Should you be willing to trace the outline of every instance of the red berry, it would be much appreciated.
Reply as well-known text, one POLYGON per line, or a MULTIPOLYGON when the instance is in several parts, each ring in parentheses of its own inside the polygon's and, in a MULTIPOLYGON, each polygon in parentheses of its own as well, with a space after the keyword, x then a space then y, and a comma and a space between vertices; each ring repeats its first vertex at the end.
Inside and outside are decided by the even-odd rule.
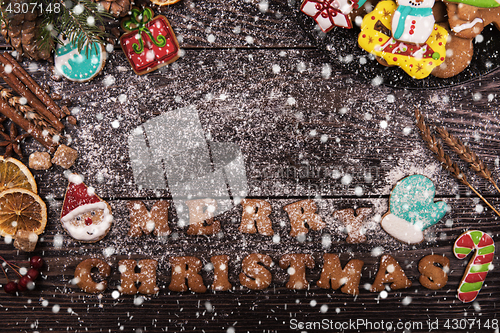
POLYGON ((19 291, 23 291, 27 289, 29 282, 32 282, 31 278, 27 275, 26 275, 22 277, 21 278, 18 283, 18 287, 19 291))
POLYGON ((5 284, 3 288, 6 293, 13 294, 17 292, 18 290, 18 286, 16 282, 12 281, 11 281, 6 284, 5 284))
POLYGON ((44 263, 44 260, 39 256, 33 256, 30 261, 30 263, 31 267, 39 270, 43 267, 44 263))
POLYGON ((27 273, 26 275, 30 277, 32 281, 35 281, 38 277, 40 272, 38 272, 40 271, 34 268, 30 268, 27 273))

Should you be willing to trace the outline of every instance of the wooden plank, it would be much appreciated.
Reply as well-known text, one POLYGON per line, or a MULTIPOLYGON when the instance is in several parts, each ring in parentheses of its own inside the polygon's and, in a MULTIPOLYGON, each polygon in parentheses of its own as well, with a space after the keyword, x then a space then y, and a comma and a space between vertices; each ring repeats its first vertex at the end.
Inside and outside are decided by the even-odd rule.
MULTIPOLYGON (((420 322, 439 320, 442 328, 446 319, 480 319, 483 323, 496 317, 496 301, 500 297, 498 265, 490 272, 475 305, 461 303, 456 297, 456 289, 469 259, 461 260, 454 258, 450 247, 463 230, 477 227, 497 238, 500 231, 497 220, 486 214, 476 217, 471 213, 472 199, 445 199, 454 208, 446 218, 452 220, 453 224, 438 223, 429 233, 439 236, 429 242, 413 246, 403 245, 383 233, 371 217, 367 223, 373 228, 367 232, 368 242, 364 244, 346 244, 341 223, 331 218, 331 213, 338 208, 368 206, 376 212, 386 205, 386 199, 343 199, 317 200, 318 212, 327 223, 327 228, 319 232, 311 231, 303 243, 289 235, 288 217, 281 207, 296 200, 269 200, 273 209, 271 217, 275 233, 281 237, 279 242, 273 242, 271 236, 245 235, 237 230, 241 214, 241 207, 234 208, 220 217, 224 233, 222 237, 187 236, 183 228, 178 227, 174 211, 169 224, 175 235, 162 240, 148 234, 138 239, 128 238, 128 214, 125 200, 111 200, 116 220, 112 230, 105 239, 95 244, 82 244, 68 238, 57 221, 61 202, 51 202, 49 212, 50 221, 37 252, 44 257, 48 265, 36 289, 17 296, 0 293, 0 318, 8 320, 10 328, 21 331, 30 330, 62 332, 66 330, 96 332, 141 329, 145 331, 202 329, 206 332, 216 332, 233 327, 237 330, 286 332, 293 323, 292 318, 301 321, 320 321, 326 319, 338 322, 361 319, 373 322, 387 321, 420 322), (205 294, 171 292, 167 289, 170 282, 171 268, 168 261, 171 256, 189 255, 196 256, 207 265, 211 255, 226 254, 230 256, 229 280, 235 288, 227 292, 214 292, 210 290, 205 294), (315 284, 319 278, 323 264, 322 255, 326 252, 339 254, 343 266, 353 257, 364 261, 359 295, 355 297, 336 291, 320 289, 315 284), (158 295, 141 297, 112 294, 121 282, 117 261, 125 258, 158 260, 158 295), (112 267, 108 289, 100 295, 83 294, 72 282, 75 267, 80 261, 90 257, 104 258, 112 267), (364 285, 373 283, 381 253, 391 254, 399 263, 413 284, 411 288, 388 292, 387 297, 367 291, 364 285), (249 253, 265 253, 272 257, 275 265, 269 268, 273 276, 272 286, 263 291, 252 291, 240 286, 238 275, 241 271, 241 259, 249 253), (419 284, 417 264, 421 258, 430 254, 445 254, 450 260, 449 282, 444 288, 436 291, 427 290, 419 284), (279 258, 286 253, 309 253, 315 258, 315 268, 307 270, 308 290, 292 291, 284 288, 289 276, 278 264, 279 258), (64 239, 62 249, 54 246, 54 235, 62 235, 64 239), (328 234, 333 242, 329 248, 322 247, 322 238, 328 234)), ((18 262, 28 259, 28 255, 13 250, 12 245, 1 243, 0 250, 4 258, 18 262)), ((207 287, 212 282, 213 274, 210 270, 202 270, 201 274, 207 287)), ((148 208, 154 201, 147 201, 148 208)))
MULTIPOLYGON (((152 5, 150 1, 141 0, 136 2, 137 6, 145 5, 151 7, 157 15, 164 15, 171 24, 182 48, 271 48, 311 48, 311 43, 305 33, 295 20, 294 9, 290 8, 284 0, 275 0, 263 2, 255 1, 222 1, 218 0, 207 2, 184 0, 174 5, 161 7, 152 5)), ((120 20, 108 20, 106 27, 108 34, 114 28, 119 28, 120 20)), ((0 36, 0 48, 9 48, 4 39, 0 36)))
MULTIPOLYGON (((321 69, 327 62, 320 52, 313 50, 191 50, 179 61, 168 67, 145 76, 133 75, 121 52, 115 52, 101 75, 89 84, 51 81, 49 68, 41 66, 33 74, 36 79, 48 83, 52 89, 72 101, 79 126, 68 125, 67 133, 72 139, 71 146, 79 151, 80 157, 72 171, 83 174, 103 197, 145 197, 155 195, 152 191, 139 191, 133 179, 126 140, 134 128, 155 117, 189 105, 196 107, 204 131, 214 142, 229 142, 239 145, 244 156, 251 196, 355 196, 357 187, 361 188, 363 196, 387 195, 397 180, 411 173, 423 173, 433 180, 440 195, 465 195, 469 192, 440 167, 422 141, 414 124, 413 109, 420 108, 430 124, 444 126, 471 147, 485 162, 496 176, 499 172, 498 152, 500 144, 496 134, 500 128, 498 84, 493 74, 481 80, 446 89, 414 91, 399 90, 358 81, 351 74, 334 70, 328 78, 322 78, 321 69), (351 175, 352 181, 346 185, 341 182, 344 175, 351 175)), ((42 194, 62 199, 67 182, 56 166, 52 171, 35 173, 40 185, 42 194)), ((465 171, 471 182, 485 195, 495 194, 493 187, 469 171, 465 171)), ((35 144, 26 149, 28 155, 39 147, 35 144)), ((459 163, 463 170, 468 170, 467 164, 459 163)), ((170 196, 168 192, 160 190, 161 196, 170 196)))

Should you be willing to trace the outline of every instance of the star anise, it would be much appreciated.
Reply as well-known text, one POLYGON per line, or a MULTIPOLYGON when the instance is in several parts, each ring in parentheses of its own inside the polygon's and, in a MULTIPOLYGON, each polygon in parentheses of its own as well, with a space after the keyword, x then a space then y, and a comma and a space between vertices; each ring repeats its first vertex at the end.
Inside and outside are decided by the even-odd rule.
POLYGON ((0 114, 0 131, 5 131, 5 129, 3 125, 3 121, 4 123, 7 119, 7 117, 2 114, 0 114))
POLYGON ((30 135, 27 133, 18 136, 16 124, 12 123, 11 122, 9 136, 4 131, 0 131, 0 136, 3 137, 3 141, 0 141, 0 146, 5 148, 4 157, 12 156, 12 152, 15 152, 19 157, 23 157, 22 154, 20 144, 22 140, 23 140, 30 135))

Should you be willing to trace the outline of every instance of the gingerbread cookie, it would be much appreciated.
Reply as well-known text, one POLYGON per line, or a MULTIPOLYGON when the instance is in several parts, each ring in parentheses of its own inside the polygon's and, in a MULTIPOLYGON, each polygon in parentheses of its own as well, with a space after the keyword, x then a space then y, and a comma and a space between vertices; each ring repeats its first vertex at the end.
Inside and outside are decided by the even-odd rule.
POLYGON ((172 269, 172 275, 169 287, 170 290, 180 292, 184 292, 190 289, 194 292, 201 293, 206 292, 206 287, 203 282, 203 279, 200 274, 202 267, 202 262, 198 258, 190 256, 185 256, 181 257, 174 257, 170 258, 170 262, 172 269))
POLYGON ((371 292, 379 292, 385 289, 384 283, 390 283, 390 288, 393 290, 403 289, 411 287, 412 284, 399 264, 392 256, 388 255, 383 255, 380 260, 380 266, 374 281, 371 287, 371 292))
POLYGON ((289 280, 286 285, 287 288, 297 290, 307 289, 310 285, 306 279, 306 268, 313 269, 315 265, 314 258, 309 254, 301 254, 295 253, 293 254, 287 254, 283 255, 280 259, 279 264, 282 269, 288 268, 289 280))
POLYGON ((311 229, 318 231, 324 228, 325 224, 322 220, 320 216, 316 213, 317 207, 313 200, 308 199, 289 204, 283 207, 283 208, 288 214, 291 226, 290 236, 294 237, 308 233, 308 229, 305 224, 307 223, 311 229))
POLYGON ((459 259, 465 259, 471 252, 475 250, 473 257, 469 262, 458 289, 458 298, 463 302, 471 302, 475 300, 481 289, 487 274, 490 269, 494 257, 495 245, 493 240, 490 235, 478 230, 472 230, 464 233, 457 239, 453 247, 454 255, 459 259))
POLYGON ((321 29, 325 33, 336 27, 348 28, 348 29, 352 28, 352 23, 350 15, 354 10, 362 6, 367 0, 356 0, 352 1, 344 0, 304 0, 300 8, 303 13, 313 18, 321 29))
POLYGON ((252 290, 262 290, 268 288, 272 281, 272 274, 264 266, 271 266, 272 262, 272 258, 267 255, 257 253, 253 253, 245 257, 242 262, 242 270, 243 272, 239 274, 239 280, 242 285, 252 290), (259 264, 262 263, 263 265, 259 264))
POLYGON ((359 285, 361 277, 361 272, 364 262, 357 259, 350 260, 342 270, 339 257, 336 254, 324 253, 324 263, 320 278, 317 282, 317 286, 324 289, 329 289, 330 287, 334 290, 341 288, 341 292, 348 294, 355 295, 359 294, 359 285))
POLYGON ((107 282, 106 280, 109 276, 111 272, 111 268, 104 260, 98 259, 87 259, 77 265, 74 275, 76 283, 84 292, 89 293, 100 293, 104 291, 107 287, 107 282), (94 281, 91 272, 93 268, 97 268, 102 281, 98 282, 94 281))
POLYGON ((384 216, 381 222, 382 228, 390 235, 403 243, 412 244, 420 243, 424 240, 423 231, 429 227, 439 222, 449 209, 448 205, 444 202, 434 202, 435 188, 431 180, 422 175, 413 175, 405 178, 397 183, 391 193, 389 204, 390 206, 389 212, 384 216))
POLYGON ((365 231, 363 227, 363 223, 370 214, 371 214, 372 210, 371 208, 360 208, 356 209, 356 216, 353 208, 349 208, 342 210, 336 211, 333 215, 336 219, 340 220, 345 226, 348 233, 347 243, 353 244, 358 243, 362 243, 366 241, 365 231))
POLYGON ((123 20, 121 24, 126 33, 120 37, 120 42, 121 46, 135 73, 141 75, 155 70, 161 67, 171 63, 178 59, 179 47, 175 34, 168 21, 164 16, 157 16, 153 18, 153 12, 150 8, 146 8, 142 11, 137 8, 133 8, 130 17, 123 20))
MULTIPOLYGON (((373 11, 364 17, 361 26, 361 31, 358 37, 359 46, 374 55, 383 59, 390 66, 398 66, 414 78, 421 79, 430 75, 434 68, 440 65, 445 61, 446 53, 446 46, 448 35, 448 31, 444 28, 434 23, 429 36, 424 42, 421 42, 427 33, 427 30, 421 33, 416 30, 417 21, 412 19, 412 15, 404 15, 401 8, 399 15, 394 15, 399 6, 393 1, 380 1, 373 11), (405 40, 418 41, 422 44, 408 43, 405 40), (393 35, 395 32, 402 40, 396 39, 393 35), (392 31, 393 26, 396 26, 397 31, 392 31), (410 23, 410 28, 405 26, 410 23), (405 27, 401 32, 401 27, 405 27)), ((434 18, 429 17, 425 12, 427 19, 434 22, 434 18)), ((432 17, 432 7, 430 12, 432 17)))
POLYGON ((95 194, 92 188, 88 188, 83 182, 83 178, 75 174, 69 175, 69 183, 66 192, 61 213, 61 221, 62 225, 69 235, 75 239, 84 242, 96 242, 104 238, 110 229, 113 219, 110 205, 95 194))
POLYGON ((54 59, 54 63, 57 74, 61 75, 72 81, 79 82, 85 82, 91 80, 99 74, 103 68, 106 60, 107 54, 104 47, 100 43, 85 44, 81 50, 79 51, 76 43, 71 41, 63 35, 59 35, 59 39, 63 42, 56 47, 54 59))
POLYGON ((156 272, 158 264, 156 260, 149 259, 139 260, 139 262, 129 259, 119 260, 119 270, 121 274, 121 283, 118 289, 122 294, 133 295, 139 293, 149 295, 158 293, 159 289, 156 284, 156 272), (136 267, 141 271, 136 273, 136 267))
POLYGON ((449 0, 445 2, 447 6, 449 21, 449 23, 451 30, 456 36, 468 39, 472 39, 479 35, 485 27, 492 23, 494 24, 497 29, 500 29, 500 3, 494 0, 449 0))
POLYGON ((434 290, 440 289, 445 286, 448 280, 447 272, 449 271, 450 263, 449 259, 445 256, 437 255, 427 255, 419 261, 418 269, 421 274, 419 278, 419 282, 425 287, 429 289, 434 290))

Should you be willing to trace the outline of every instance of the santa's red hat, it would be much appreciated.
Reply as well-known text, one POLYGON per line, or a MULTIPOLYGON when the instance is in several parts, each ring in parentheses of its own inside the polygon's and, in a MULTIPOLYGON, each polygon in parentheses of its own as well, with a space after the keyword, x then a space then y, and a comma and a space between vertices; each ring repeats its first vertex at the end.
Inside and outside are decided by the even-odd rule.
POLYGON ((72 219, 78 215, 92 210, 96 210, 100 209, 107 210, 107 204, 94 194, 93 189, 89 189, 82 181, 82 177, 78 175, 71 175, 69 178, 69 183, 63 204, 61 215, 61 221, 66 222, 72 219))

